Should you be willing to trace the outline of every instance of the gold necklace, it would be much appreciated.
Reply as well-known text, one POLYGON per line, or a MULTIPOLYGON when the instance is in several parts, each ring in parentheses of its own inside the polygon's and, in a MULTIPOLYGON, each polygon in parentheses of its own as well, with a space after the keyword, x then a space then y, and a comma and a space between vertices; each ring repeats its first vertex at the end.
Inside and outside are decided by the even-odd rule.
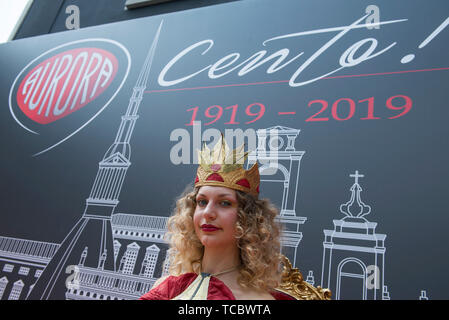
MULTIPOLYGON (((231 272, 237 269, 240 265, 240 264, 238 265, 233 267, 229 269, 227 269, 223 271, 212 274, 206 273, 206 274, 210 276, 215 276, 216 278, 216 276, 231 272)), ((203 274, 203 272, 199 272, 202 274, 203 274)))

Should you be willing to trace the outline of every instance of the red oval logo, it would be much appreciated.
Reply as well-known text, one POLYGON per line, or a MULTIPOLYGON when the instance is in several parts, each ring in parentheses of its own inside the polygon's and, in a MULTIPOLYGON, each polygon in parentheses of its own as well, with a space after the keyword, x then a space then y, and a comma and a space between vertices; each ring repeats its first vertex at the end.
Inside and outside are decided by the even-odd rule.
POLYGON ((97 98, 103 92, 107 89, 115 77, 118 67, 117 58, 111 53, 105 50, 97 48, 77 48, 60 53, 42 62, 30 71, 23 79, 17 91, 17 104, 27 117, 41 124, 47 124, 60 119, 78 110, 97 98))

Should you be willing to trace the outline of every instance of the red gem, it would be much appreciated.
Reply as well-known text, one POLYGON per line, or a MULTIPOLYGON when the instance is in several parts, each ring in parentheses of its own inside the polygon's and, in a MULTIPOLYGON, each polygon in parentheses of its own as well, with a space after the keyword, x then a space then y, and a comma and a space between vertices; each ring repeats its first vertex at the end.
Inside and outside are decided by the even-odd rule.
POLYGON ((259 191, 259 187, 258 185, 256 189, 257 193, 261 193, 259 191))
POLYGON ((217 181, 224 182, 223 178, 218 174, 216 173, 212 173, 214 174, 209 175, 207 179, 205 180, 209 181, 214 180, 212 181, 217 181))
POLYGON ((246 179, 242 179, 238 181, 237 180, 236 184, 243 186, 247 188, 250 188, 250 184, 248 180, 246 179))
POLYGON ((194 183, 196 184, 199 180, 198 176, 197 175, 194 183))
POLYGON ((219 164, 213 164, 209 167, 213 170, 212 171, 216 172, 220 170, 221 169, 221 165, 219 164))

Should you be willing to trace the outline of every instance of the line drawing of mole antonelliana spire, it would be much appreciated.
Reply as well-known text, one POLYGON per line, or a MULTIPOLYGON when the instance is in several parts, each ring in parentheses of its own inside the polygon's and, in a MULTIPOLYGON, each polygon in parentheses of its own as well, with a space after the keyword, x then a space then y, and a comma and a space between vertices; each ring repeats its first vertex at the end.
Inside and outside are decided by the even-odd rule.
POLYGON ((136 83, 125 114, 121 118, 121 122, 114 141, 99 163, 99 167, 89 196, 86 200, 86 205, 83 215, 62 242, 58 250, 44 270, 26 299, 33 300, 61 299, 66 291, 66 281, 69 275, 66 271, 67 266, 77 265, 80 257, 84 250, 88 248, 87 255, 84 259, 84 265, 95 268, 99 266, 101 260, 101 267, 105 270, 116 271, 111 222, 111 218, 118 203, 120 193, 127 171, 131 164, 130 159, 131 154, 130 141, 138 117, 138 112, 147 84, 163 21, 161 21, 136 83))

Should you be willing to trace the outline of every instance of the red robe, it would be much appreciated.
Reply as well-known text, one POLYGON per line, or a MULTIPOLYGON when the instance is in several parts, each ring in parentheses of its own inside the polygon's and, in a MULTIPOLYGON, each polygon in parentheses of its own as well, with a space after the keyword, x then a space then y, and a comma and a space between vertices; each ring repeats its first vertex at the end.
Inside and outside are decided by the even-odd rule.
MULTIPOLYGON (((196 273, 187 273, 179 276, 168 276, 162 283, 139 298, 139 300, 170 300, 182 293, 198 276, 196 273)), ((232 292, 222 281, 217 278, 212 276, 210 279, 207 296, 207 300, 236 300, 232 292)), ((294 298, 284 293, 274 290, 269 293, 277 300, 295 300, 294 298)))

